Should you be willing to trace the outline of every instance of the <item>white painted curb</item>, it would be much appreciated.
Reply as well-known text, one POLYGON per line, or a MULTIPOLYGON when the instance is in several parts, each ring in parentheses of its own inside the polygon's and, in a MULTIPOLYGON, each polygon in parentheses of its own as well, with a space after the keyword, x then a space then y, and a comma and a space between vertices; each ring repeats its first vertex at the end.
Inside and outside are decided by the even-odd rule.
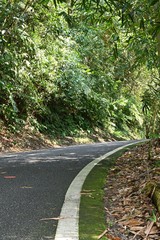
POLYGON ((122 146, 117 148, 94 160, 82 169, 72 182, 66 194, 63 206, 62 207, 60 217, 57 228, 55 238, 55 240, 79 240, 79 207, 80 203, 81 191, 83 184, 86 178, 89 173, 93 168, 96 165, 101 161, 105 159, 116 152, 117 152, 122 149, 135 144, 138 143, 145 142, 145 140, 141 141, 139 141, 122 146))

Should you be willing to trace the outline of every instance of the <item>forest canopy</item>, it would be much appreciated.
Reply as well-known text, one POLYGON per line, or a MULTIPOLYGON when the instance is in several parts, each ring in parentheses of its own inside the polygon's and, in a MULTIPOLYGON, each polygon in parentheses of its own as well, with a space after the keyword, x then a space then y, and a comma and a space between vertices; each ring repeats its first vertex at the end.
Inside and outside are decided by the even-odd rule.
POLYGON ((126 138, 159 136, 160 126, 160 25, 160 0, 129 1, 101 0, 69 0, 63 1, 53 0, 8 0, 1 0, 0 7, 0 121, 12 131, 16 131, 20 128, 29 125, 41 132, 55 135, 73 135, 81 131, 91 131, 97 128, 113 136, 126 138))

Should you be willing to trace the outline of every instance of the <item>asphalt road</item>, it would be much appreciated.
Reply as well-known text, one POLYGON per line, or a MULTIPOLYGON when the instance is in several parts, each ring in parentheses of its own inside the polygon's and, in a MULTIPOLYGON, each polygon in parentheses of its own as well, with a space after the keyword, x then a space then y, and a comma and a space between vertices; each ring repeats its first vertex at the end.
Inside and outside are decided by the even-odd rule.
POLYGON ((133 141, 126 142, 116 142, 80 145, 54 149, 43 150, 14 154, 0 154, 0 240, 46 240, 48 239, 53 240, 55 233, 57 224, 57 220, 53 218, 58 218, 59 216, 66 192, 71 182, 81 169, 94 159, 110 151, 133 141))

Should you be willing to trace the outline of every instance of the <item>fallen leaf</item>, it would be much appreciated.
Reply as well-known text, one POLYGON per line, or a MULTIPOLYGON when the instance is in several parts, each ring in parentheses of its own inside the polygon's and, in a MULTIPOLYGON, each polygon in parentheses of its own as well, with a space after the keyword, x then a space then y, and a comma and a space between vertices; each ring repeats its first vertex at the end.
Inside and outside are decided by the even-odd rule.
POLYGON ((127 221, 118 222, 123 225, 132 227, 133 226, 139 226, 143 224, 143 222, 139 220, 133 219, 131 219, 127 221))
POLYGON ((4 176, 5 179, 15 179, 17 177, 15 176, 4 176))
POLYGON ((153 226, 150 232, 150 235, 156 234, 160 234, 160 230, 155 226, 153 226))
POLYGON ((113 235, 107 234, 106 233, 106 237, 110 240, 122 240, 118 237, 114 237, 113 235))
POLYGON ((146 231, 145 229, 146 239, 150 233, 152 228, 154 224, 154 222, 150 222, 147 226, 147 227, 146 231))
POLYGON ((107 228, 103 233, 98 236, 98 240, 102 238, 108 231, 107 228))
POLYGON ((132 226, 134 227, 130 227, 130 231, 141 231, 145 228, 142 226, 132 226))

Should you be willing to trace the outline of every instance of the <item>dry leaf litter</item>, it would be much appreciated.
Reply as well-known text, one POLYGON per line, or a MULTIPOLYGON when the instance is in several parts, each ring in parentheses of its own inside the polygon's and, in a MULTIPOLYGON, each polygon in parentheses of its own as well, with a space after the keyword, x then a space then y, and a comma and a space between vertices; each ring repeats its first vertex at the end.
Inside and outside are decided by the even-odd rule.
POLYGON ((153 204, 151 198, 147 197, 144 192, 145 185, 148 181, 153 180, 160 183, 160 168, 156 167, 156 162, 160 161, 160 139, 139 146, 127 152, 122 156, 117 159, 116 164, 113 169, 111 169, 110 173, 107 179, 107 182, 105 190, 105 206, 107 227, 106 231, 99 236, 99 240, 104 237, 109 240, 160 240, 160 218, 159 214, 157 210, 153 204), (148 161, 149 153, 151 153, 151 159, 148 161))

